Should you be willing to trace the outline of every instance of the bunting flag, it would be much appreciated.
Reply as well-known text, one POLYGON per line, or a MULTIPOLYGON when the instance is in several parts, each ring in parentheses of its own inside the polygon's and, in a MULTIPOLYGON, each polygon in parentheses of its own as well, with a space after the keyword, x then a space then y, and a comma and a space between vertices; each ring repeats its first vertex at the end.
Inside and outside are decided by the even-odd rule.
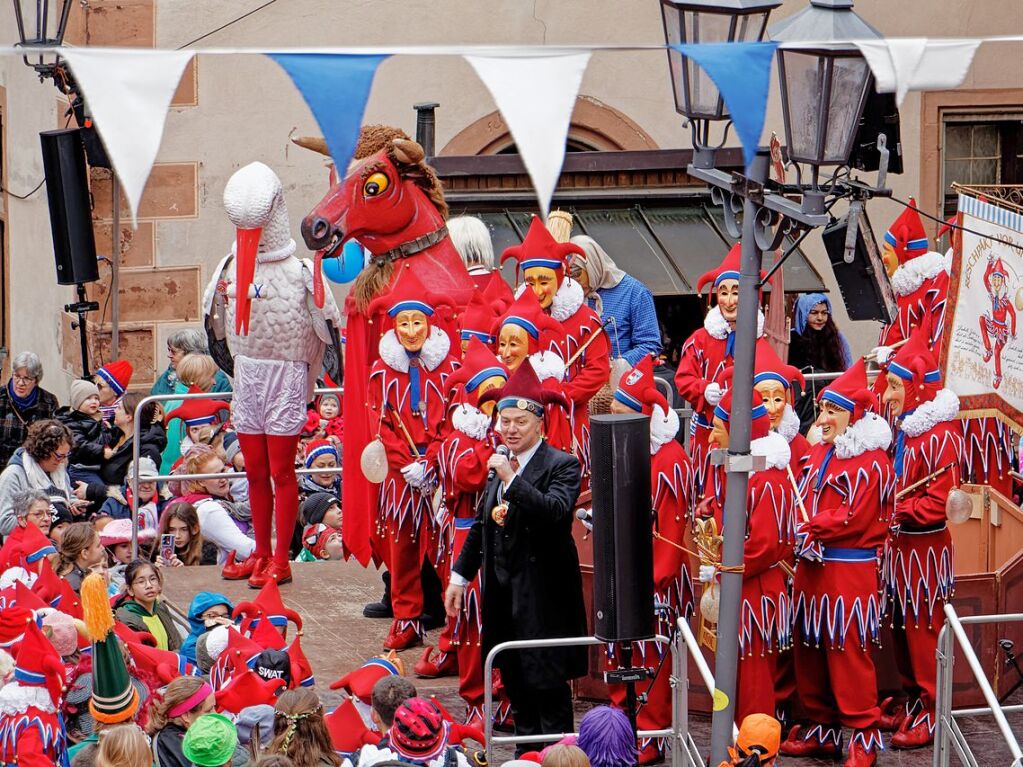
POLYGON ((563 163, 569 126, 576 99, 590 56, 590 51, 536 56, 464 56, 488 88, 510 131, 535 189, 544 221, 548 215, 550 203, 563 163))
POLYGON ((377 67, 389 56, 373 54, 361 55, 306 53, 268 53, 270 57, 287 73, 309 107, 321 129, 335 165, 343 176, 356 147, 365 108, 377 67))
POLYGON ((697 63, 714 82, 722 96, 743 148, 745 167, 749 168, 756 154, 765 118, 774 52, 779 43, 769 42, 690 44, 676 44, 671 46, 697 63))
POLYGON ((962 83, 970 67, 980 40, 930 40, 923 38, 900 38, 864 41, 854 41, 871 68, 878 93, 896 93, 897 105, 901 105, 909 90, 941 90, 958 88, 962 83))
POLYGON ((167 111, 184 69, 192 57, 193 51, 147 51, 143 57, 136 51, 96 48, 61 48, 61 55, 67 60, 89 106, 95 125, 114 168, 130 207, 133 227, 137 225, 138 210, 142 194, 162 140, 167 111))

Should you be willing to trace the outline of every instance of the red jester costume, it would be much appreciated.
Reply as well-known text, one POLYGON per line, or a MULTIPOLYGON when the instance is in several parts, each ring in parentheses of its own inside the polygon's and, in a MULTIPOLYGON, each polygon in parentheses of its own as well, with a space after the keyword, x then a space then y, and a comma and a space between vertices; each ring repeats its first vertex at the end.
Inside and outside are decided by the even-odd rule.
POLYGON ((571 403, 570 415, 573 440, 571 451, 582 464, 584 481, 589 474, 589 400, 608 382, 610 375, 610 345, 597 314, 587 306, 581 285, 567 276, 566 263, 572 254, 585 257, 585 252, 578 245, 557 242, 539 217, 534 217, 522 245, 506 248, 501 257, 501 264, 510 258, 517 260, 526 287, 520 287, 519 291, 532 290, 546 313, 563 326, 564 336, 558 344, 562 358, 567 366, 564 393, 571 403))
POLYGON ((840 757, 842 750, 842 725, 854 729, 845 767, 862 767, 875 764, 878 752, 884 749, 878 725, 877 682, 870 644, 879 642, 881 611, 879 559, 893 514, 895 473, 887 451, 893 436, 886 420, 868 410, 877 401, 868 389, 865 366, 862 358, 821 393, 821 441, 811 449, 801 489, 803 507, 808 515, 796 527, 798 561, 793 588, 794 656, 798 691, 810 725, 793 727, 781 750, 788 756, 840 757))
POLYGON ((771 430, 781 435, 789 445, 791 454, 790 463, 794 476, 800 477, 811 447, 809 442, 799 431, 800 421, 792 406, 794 400, 798 393, 794 390, 793 383, 798 381, 801 391, 806 389, 805 379, 797 368, 782 362, 768 341, 762 338, 757 341, 755 361, 754 389, 762 398, 770 419, 771 430))
MULTIPOLYGON (((895 517, 884 572, 893 627, 897 663, 909 698, 905 711, 893 711, 888 726, 899 730, 891 739, 894 747, 913 748, 932 743, 935 723, 937 635, 944 622, 943 606, 952 596, 954 588, 953 548, 951 534, 947 528, 946 509, 949 493, 959 485, 964 442, 957 418, 959 399, 952 391, 942 388, 936 360, 919 332, 888 361, 885 400, 896 420, 897 433, 894 450, 894 466, 899 493, 895 504, 895 517)), ((881 708, 891 710, 889 700, 881 708)))
MULTIPOLYGON (((738 304, 738 287, 741 251, 739 245, 734 245, 718 268, 702 275, 696 285, 699 294, 707 284, 712 285, 717 297, 717 305, 708 311, 702 327, 693 332, 683 345, 675 379, 677 391, 692 407, 694 412, 691 423, 690 453, 692 457, 697 492, 704 492, 709 463, 708 444, 714 407, 718 404, 723 393, 721 385, 715 380, 732 362, 738 304)), ((762 334, 764 316, 758 309, 758 337, 762 334)))
MULTIPOLYGON (((680 427, 678 416, 657 388, 653 373, 653 358, 647 355, 628 373, 622 377, 611 404, 611 413, 640 413, 650 416, 651 485, 655 529, 659 535, 680 546, 684 544, 686 529, 691 523, 693 492, 693 474, 689 458, 676 438, 680 427)), ((678 618, 688 619, 693 613, 694 589, 685 554, 679 547, 656 538, 653 543, 654 559, 654 586, 658 635, 673 636, 678 618)), ((667 728, 671 722, 671 700, 670 669, 661 661, 666 648, 651 642, 640 642, 635 644, 641 664, 656 674, 646 690, 647 700, 638 713, 638 727, 645 730, 667 728)), ((640 743, 639 764, 647 764, 663 756, 663 742, 645 740, 640 743)), ((619 684, 610 687, 611 700, 620 708, 625 707, 625 688, 619 684)), ((614 664, 616 658, 609 656, 609 663, 614 664)))
MULTIPOLYGON (((775 683, 778 652, 789 647, 791 640, 791 606, 785 574, 780 563, 790 560, 793 542, 792 510, 794 503, 794 491, 786 473, 791 457, 789 446, 783 437, 770 429, 770 416, 760 394, 753 392, 750 454, 764 458, 765 467, 749 474, 747 514, 739 642, 740 655, 735 716, 737 722, 754 713, 773 715, 775 711, 775 683)), ((733 411, 732 391, 728 390, 715 408, 710 440, 711 447, 727 449, 729 444, 730 417, 733 411)), ((715 499, 714 514, 719 529, 723 529, 726 498, 722 481, 720 496, 715 499)), ((700 580, 708 583, 716 578, 715 567, 701 565, 700 580)))
POLYGON ((392 319, 393 328, 382 335, 379 342, 380 359, 372 367, 369 385, 369 407, 387 455, 388 471, 379 491, 378 541, 383 558, 391 574, 391 596, 394 619, 383 648, 399 650, 420 643, 423 629, 420 618, 423 612, 421 569, 425 556, 434 557, 429 545, 435 542, 431 501, 435 480, 433 467, 444 435, 446 379, 455 369, 448 335, 436 325, 436 310, 447 301, 428 292, 408 265, 402 267, 390 293, 370 304, 371 313, 382 311, 392 319))
POLYGON ((475 338, 483 343, 492 352, 496 352, 497 344, 497 337, 494 326, 498 319, 509 307, 513 301, 510 289, 496 271, 493 278, 489 279, 484 292, 474 291, 471 299, 458 318, 458 322, 462 354, 464 354, 471 339, 475 338))
POLYGON ((298 513, 298 490, 294 464, 297 445, 318 376, 322 372, 325 349, 333 341, 328 323, 340 327, 339 312, 329 291, 316 308, 315 291, 319 266, 296 258, 280 179, 266 165, 256 162, 244 167, 231 176, 224 190, 224 207, 238 234, 233 253, 220 262, 204 295, 206 314, 223 300, 225 332, 234 358, 233 420, 246 461, 255 549, 243 563, 225 565, 224 576, 235 579, 247 578, 251 587, 260 588, 271 578, 282 584, 290 581, 289 548, 298 513), (278 532, 275 551, 270 549, 273 525, 278 532), (230 258, 234 258, 235 270, 226 269, 230 258))

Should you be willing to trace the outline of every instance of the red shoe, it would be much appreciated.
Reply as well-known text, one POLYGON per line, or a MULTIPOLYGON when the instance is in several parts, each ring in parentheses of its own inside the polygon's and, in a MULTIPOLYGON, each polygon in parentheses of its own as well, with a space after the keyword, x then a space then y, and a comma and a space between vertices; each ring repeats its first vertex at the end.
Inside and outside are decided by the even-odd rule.
POLYGON ((651 740, 645 747, 640 750, 638 757, 638 763, 640 766, 657 764, 664 761, 664 755, 663 751, 659 749, 655 741, 651 740))
POLYGON ((896 732, 900 729, 903 722, 907 717, 907 705, 902 703, 896 702, 893 697, 887 697, 879 705, 881 713, 878 722, 878 728, 886 732, 896 732))
POLYGON ((878 727, 866 730, 857 730, 852 738, 846 759, 842 767, 872 767, 876 766, 878 752, 884 750, 883 742, 881 738, 881 733, 878 727))
POLYGON ((427 646, 420 659, 413 668, 414 673, 419 677, 429 679, 447 676, 454 676, 458 674, 458 667, 456 655, 450 652, 439 652, 431 659, 432 646, 427 646))
POLYGON ((485 732, 484 721, 482 714, 482 707, 470 706, 468 715, 465 724, 468 727, 475 728, 482 732, 485 732))
POLYGON ((817 725, 805 730, 803 725, 793 725, 788 737, 780 746, 780 753, 785 755, 799 758, 804 757, 837 758, 841 756, 842 750, 842 736, 840 727, 817 725))
POLYGON ((921 714, 914 717, 909 717, 905 719, 900 729, 891 739, 892 746, 899 749, 916 749, 932 744, 934 738, 931 723, 931 714, 921 714))
POLYGON ((402 620, 394 619, 389 633, 383 644, 384 650, 404 650, 422 644, 421 628, 418 620, 402 620))
POLYGON ((260 570, 253 573, 248 580, 249 588, 260 589, 271 579, 276 581, 278 586, 291 582, 293 579, 290 564, 286 563, 282 565, 278 563, 275 559, 268 559, 266 565, 260 570))
POLYGON ((236 562, 236 553, 231 551, 222 569, 222 578, 229 580, 244 580, 250 577, 256 572, 264 568, 268 562, 270 558, 252 555, 241 562, 236 562))

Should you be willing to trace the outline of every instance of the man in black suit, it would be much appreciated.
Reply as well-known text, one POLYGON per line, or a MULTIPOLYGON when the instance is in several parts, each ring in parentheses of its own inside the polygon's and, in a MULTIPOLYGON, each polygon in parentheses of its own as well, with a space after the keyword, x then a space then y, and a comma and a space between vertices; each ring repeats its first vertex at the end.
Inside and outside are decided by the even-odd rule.
MULTIPOLYGON (((445 601, 448 614, 454 618, 462 607, 465 585, 482 569, 482 657, 497 644, 512 640, 586 636, 587 630, 578 556, 572 534, 574 508, 580 489, 581 468, 575 457, 549 446, 541 437, 546 403, 566 404, 562 395, 543 390, 529 362, 521 365, 503 388, 484 394, 484 399, 496 399, 500 430, 512 456, 494 454, 487 464, 495 475, 489 480, 476 518, 452 574, 445 601)), ((498 655, 495 662, 511 703, 517 735, 557 734, 574 731, 572 699, 568 680, 584 675, 588 669, 586 647, 577 646, 506 651, 498 655)), ((519 744, 517 756, 539 745, 519 744)))

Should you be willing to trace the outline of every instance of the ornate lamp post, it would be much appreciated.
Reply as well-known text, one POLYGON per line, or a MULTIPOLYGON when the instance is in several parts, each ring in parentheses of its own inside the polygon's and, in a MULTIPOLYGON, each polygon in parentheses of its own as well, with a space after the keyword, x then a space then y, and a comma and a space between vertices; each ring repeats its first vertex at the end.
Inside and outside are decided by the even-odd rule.
MULTIPOLYGON (((810 0, 810 6, 768 30, 769 38, 789 45, 778 52, 784 125, 790 163, 796 165, 798 184, 767 185, 768 151, 760 149, 752 165, 742 173, 721 171, 713 166, 716 147, 708 143, 710 123, 730 119, 718 92, 686 57, 673 50, 668 53, 677 109, 691 124, 695 159, 686 172, 709 185, 714 202, 723 206, 726 227, 732 237, 741 238, 741 275, 734 358, 733 403, 751 403, 762 256, 764 250, 776 250, 786 235, 829 223, 827 212, 838 199, 884 192, 846 179, 844 173, 871 82, 869 67, 850 40, 879 38, 879 34, 852 11, 852 0, 810 0), (821 183, 821 169, 832 167, 835 175, 821 183), (795 47, 806 40, 813 44, 795 47)), ((769 0, 661 0, 666 43, 682 43, 755 41, 762 39, 768 13, 780 3, 769 0)), ((712 721, 711 764, 726 760, 734 723, 742 574, 722 572, 715 677, 715 708, 712 721)), ((722 564, 727 570, 743 565, 748 479, 754 464, 750 453, 751 409, 735 407, 730 420, 722 564)))
POLYGON ((33 49, 58 47, 62 45, 73 0, 24 0, 12 0, 19 36, 17 46, 27 50, 23 58, 26 65, 34 68, 42 81, 48 78, 54 78, 59 67, 59 56, 38 51, 28 53, 33 49))

